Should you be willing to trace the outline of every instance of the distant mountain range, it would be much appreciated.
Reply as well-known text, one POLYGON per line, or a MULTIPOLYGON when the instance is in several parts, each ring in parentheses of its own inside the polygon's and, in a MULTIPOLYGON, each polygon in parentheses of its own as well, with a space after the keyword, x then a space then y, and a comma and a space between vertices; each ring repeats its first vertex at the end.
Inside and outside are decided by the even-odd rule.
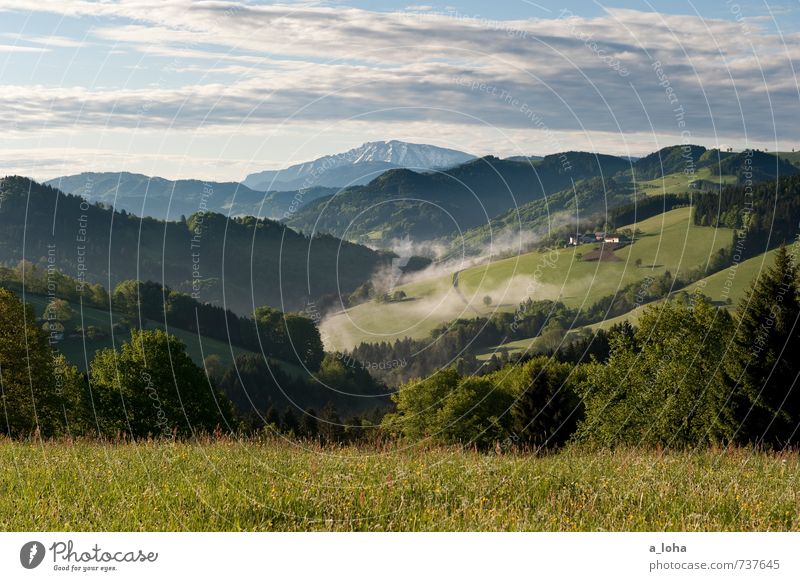
POLYGON ((521 227, 527 239, 560 219, 571 220, 568 214, 604 211, 632 201, 636 191, 644 195, 721 190, 724 185, 761 182, 800 173, 792 154, 772 154, 760 151, 730 152, 693 145, 670 146, 638 159, 583 152, 564 152, 543 157, 529 156, 471 158, 467 153, 426 145, 388 141, 368 143, 344 153, 324 157, 277 172, 262 172, 247 177, 246 184, 164 179, 129 173, 86 173, 53 179, 46 184, 130 214, 174 221, 201 212, 281 220, 292 228, 309 234, 324 233, 374 248, 392 249, 401 238, 424 244, 434 242, 449 246, 456 238, 470 246, 469 253, 480 253, 486 241, 497 238, 497 227, 517 237, 521 227), (254 189, 280 185, 264 192, 254 189), (613 178, 613 188, 602 184, 613 178))
POLYGON ((230 209, 233 215, 257 215, 265 193, 254 191, 236 182, 207 182, 200 180, 171 180, 126 172, 87 172, 53 179, 44 183, 64 192, 80 196, 94 203, 98 202, 118 210, 137 215, 177 221, 183 215, 188 216, 199 211, 209 211, 227 214, 230 209))
POLYGON ((83 197, 93 203, 100 203, 121 212, 164 220, 174 221, 198 212, 211 212, 234 216, 250 215, 279 220, 294 205, 296 210, 300 202, 307 203, 320 197, 335 194, 336 188, 314 187, 298 191, 283 191, 257 192, 237 182, 213 182, 197 180, 171 180, 126 172, 88 172, 51 179, 44 183, 65 192, 83 197))
POLYGON ((430 145, 409 143, 395 140, 364 143, 358 147, 345 152, 326 156, 308 162, 297 164, 281 170, 267 170, 248 175, 242 182, 245 186, 257 191, 290 190, 306 189, 314 186, 343 187, 367 184, 387 170, 402 168, 411 169, 419 171, 448 168, 472 160, 474 156, 464 152, 430 145))

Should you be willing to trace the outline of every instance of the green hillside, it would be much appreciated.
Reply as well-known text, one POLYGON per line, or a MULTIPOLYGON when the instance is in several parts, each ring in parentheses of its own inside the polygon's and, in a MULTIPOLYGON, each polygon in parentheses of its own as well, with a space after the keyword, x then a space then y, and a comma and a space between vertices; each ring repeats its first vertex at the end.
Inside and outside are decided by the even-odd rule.
POLYGON ((348 348, 362 341, 374 342, 389 341, 404 337, 424 338, 438 325, 457 318, 469 318, 499 312, 513 312, 522 300, 558 299, 568 306, 587 308, 598 300, 633 282, 660 275, 668 271, 675 276, 703 267, 720 248, 730 247, 734 231, 728 229, 696 226, 691 220, 691 209, 687 207, 673 210, 630 226, 640 231, 638 240, 614 252, 615 261, 588 261, 579 258, 595 250, 596 245, 591 244, 545 252, 532 252, 515 257, 466 268, 458 274, 458 289, 453 286, 453 273, 397 287, 406 293, 407 299, 400 302, 384 304, 369 301, 323 321, 322 331, 328 347, 348 348), (492 301, 487 307, 483 300, 488 296, 492 301))
POLYGON ((0 211, 0 263, 13 266, 23 259, 42 266, 52 259, 54 267, 68 276, 113 288, 119 281, 132 279, 156 281, 204 302, 220 305, 242 314, 251 313, 254 307, 269 305, 285 311, 306 309, 309 303, 327 295, 351 292, 370 278, 374 270, 391 259, 387 254, 324 235, 307 237, 275 221, 250 217, 228 218, 222 214, 198 212, 181 221, 167 222, 149 218, 144 219, 87 203, 84 199, 20 177, 7 177, 0 180, 4 196, 0 211))
MULTIPOLYGON (((126 329, 115 328, 113 338, 111 332, 112 318, 115 324, 122 320, 122 315, 86 306, 81 309, 80 304, 69 304, 75 312, 75 317, 71 322, 71 326, 94 327, 100 332, 98 338, 92 339, 66 335, 64 339, 56 344, 56 348, 66 356, 75 365, 84 371, 98 349, 109 348, 130 339, 126 329)), ((210 355, 216 355, 226 367, 232 365, 234 357, 249 351, 222 341, 170 326, 166 327, 163 321, 146 320, 145 325, 146 329, 164 329, 182 341, 187 346, 187 352, 198 365, 203 365, 203 360, 210 355)), ((24 300, 32 305, 36 314, 41 317, 48 302, 48 297, 27 293, 24 300)), ((301 374, 300 368, 284 362, 280 362, 281 367, 293 374, 301 374)))
MULTIPOLYGON (((777 248, 749 259, 711 275, 689 285, 680 291, 690 293, 698 291, 709 297, 715 304, 733 311, 750 287, 752 281, 763 271, 772 265, 777 248)), ((505 344, 483 350, 477 355, 479 360, 488 360, 493 353, 502 349, 510 355, 518 354, 531 351, 535 347, 538 337, 503 343, 505 344)), ((627 313, 585 326, 589 329, 594 330, 602 329, 607 330, 615 325, 627 321, 636 326, 639 318, 648 305, 645 304, 627 313)), ((569 332, 574 335, 584 327, 577 327, 569 332)))
POLYGON ((575 181, 595 177, 609 177, 631 167, 629 161, 613 156, 581 152, 566 152, 535 161, 521 161, 503 160, 490 156, 474 160, 443 172, 418 173, 407 169, 390 170, 366 185, 348 188, 333 196, 312 201, 302 208, 288 221, 289 225, 305 232, 321 231, 355 242, 389 245, 393 239, 409 236, 415 241, 449 239, 468 229, 482 225, 495 216, 532 201, 541 199, 571 186, 575 181))

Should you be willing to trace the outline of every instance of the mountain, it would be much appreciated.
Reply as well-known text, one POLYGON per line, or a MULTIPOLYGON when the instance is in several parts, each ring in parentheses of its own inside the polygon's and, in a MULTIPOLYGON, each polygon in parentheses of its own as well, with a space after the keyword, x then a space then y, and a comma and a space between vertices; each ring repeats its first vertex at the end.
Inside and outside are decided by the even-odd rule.
POLYGON ((0 208, 0 263, 15 265, 22 259, 45 266, 51 264, 68 276, 110 287, 125 279, 151 280, 191 295, 196 299, 226 307, 240 313, 252 313, 254 306, 269 305, 288 311, 308 308, 310 303, 328 295, 351 292, 368 280, 374 271, 390 262, 387 255, 325 235, 310 237, 302 235, 275 221, 250 217, 229 218, 217 213, 194 213, 184 221, 167 222, 150 218, 142 219, 85 201, 82 197, 63 193, 52 187, 17 176, 0 179, 0 190, 4 194, 0 208))
POLYGON ((540 199, 534 200, 494 217, 487 223, 468 230, 453 240, 450 251, 442 259, 457 259, 461 256, 480 255, 495 256, 525 251, 531 246, 549 237, 566 237, 562 228, 567 224, 573 224, 572 233, 579 227, 581 231, 598 221, 597 216, 609 216, 609 211, 627 205, 635 199, 633 189, 630 184, 607 177, 597 177, 577 181, 575 185, 540 199))
POLYGON ((114 209, 142 216, 173 220, 202 211, 218 212, 227 214, 232 208, 232 215, 256 215, 264 197, 263 193, 254 191, 236 182, 221 183, 198 180, 171 180, 126 172, 86 172, 79 174, 59 177, 44 183, 67 193, 81 196, 92 203, 99 202, 114 209))
POLYGON ((783 177, 787 177, 800 174, 800 168, 786 160, 767 153, 756 150, 747 150, 740 153, 730 155, 717 164, 711 166, 713 175, 733 175, 737 177, 737 183, 744 186, 748 180, 754 183, 770 181, 783 177))
POLYGON ((246 186, 257 191, 306 189, 313 186, 342 187, 367 184, 388 169, 407 168, 419 170, 443 169, 463 163, 475 157, 460 151, 422 144, 415 144, 394 140, 387 141, 369 142, 345 152, 326 156, 308 162, 297 164, 281 170, 269 170, 250 174, 241 182, 246 186))
POLYGON ((135 215, 173 221, 198 212, 213 212, 235 216, 246 215, 277 219, 282 218, 291 207, 297 208, 320 197, 334 194, 338 189, 317 187, 291 191, 255 191, 237 182, 214 182, 198 180, 172 180, 126 172, 86 172, 79 174, 59 177, 44 183, 67 193, 80 196, 92 203, 101 203, 106 206, 135 215))
MULTIPOLYGON (((707 162, 711 159, 704 146, 688 145, 682 146, 677 145, 666 147, 639 159, 633 164, 637 180, 641 181, 658 179, 670 174, 683 172, 686 168, 697 168, 700 164, 701 157, 705 155, 704 161, 707 162)), ((729 154, 714 149, 723 157, 729 154)))
POLYGON ((344 189, 334 197, 321 198, 305 205, 288 220, 287 224, 306 232, 321 231, 356 242, 391 248, 394 239, 409 237, 416 242, 451 239, 467 229, 485 224, 494 216, 569 187, 578 180, 594 177, 608 177, 630 168, 630 162, 614 156, 581 152, 567 152, 548 156, 538 161, 509 161, 490 156, 474 160, 442 172, 419 173, 406 169, 388 171, 366 185, 344 189))
POLYGON ((509 161, 539 161, 543 159, 543 156, 538 156, 534 155, 528 156, 519 155, 515 156, 511 156, 503 159, 509 161))

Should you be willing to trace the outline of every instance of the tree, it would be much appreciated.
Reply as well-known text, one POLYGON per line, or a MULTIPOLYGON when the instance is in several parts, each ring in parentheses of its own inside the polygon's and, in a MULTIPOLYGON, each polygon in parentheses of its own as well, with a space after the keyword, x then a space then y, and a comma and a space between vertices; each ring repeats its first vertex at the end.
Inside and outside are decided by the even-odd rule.
POLYGON ((641 258, 637 258, 635 261, 635 264, 637 268, 640 268, 642 264, 642 260, 641 258))
POLYGON ((73 436, 93 434, 97 434, 96 423, 92 403, 92 399, 86 375, 78 370, 75 366, 70 364, 62 354, 54 355, 53 362, 56 391, 59 396, 61 405, 60 414, 60 422, 64 423, 61 432, 73 436))
POLYGON ((483 297, 483 304, 488 307, 489 306, 492 304, 492 300, 491 296, 487 295, 483 297))
POLYGON ((165 302, 170 293, 169 289, 162 287, 158 282, 148 281, 125 280, 119 283, 114 289, 112 296, 114 307, 124 313, 130 323, 142 327, 142 322, 146 319, 163 320, 165 302))
POLYGON ((730 374, 738 404, 736 419, 739 424, 738 439, 748 442, 766 443, 777 446, 793 445, 800 442, 800 387, 797 383, 800 372, 800 300, 797 287, 798 267, 786 247, 781 247, 776 254, 774 264, 757 278, 738 305, 737 316, 739 320, 735 341, 737 349, 731 359, 730 374))
POLYGON ((265 418, 266 424, 273 430, 280 430, 281 426, 281 419, 280 414, 274 406, 270 406, 266 413, 265 418))
POLYGON ((297 315, 291 314, 287 314, 285 318, 286 331, 294 353, 296 357, 311 371, 316 371, 319 367, 324 357, 324 350, 320 334, 317 327, 311 319, 297 315))
POLYGON ((2 401, 2 421, 3 431, 12 438, 32 433, 38 429, 42 436, 58 435, 63 426, 61 421, 63 401, 56 379, 53 353, 48 344, 46 336, 36 325, 36 318, 30 305, 25 305, 9 290, 0 287, 0 397, 2 401))
POLYGON ((488 378, 473 377, 461 378, 455 370, 447 369, 436 373, 429 378, 404 385, 392 397, 396 404, 397 412, 386 416, 382 425, 391 433, 399 434, 411 439, 429 438, 442 443, 476 444, 484 448, 507 437, 511 421, 508 412, 513 402, 512 394, 502 386, 497 386, 488 378))
POLYGON ((513 431, 520 442, 537 447, 551 447, 560 445, 566 442, 576 429, 577 423, 582 416, 582 405, 573 388, 576 378, 571 376, 574 370, 583 369, 545 357, 537 357, 509 371, 503 370, 496 373, 504 376, 503 380, 508 382, 516 397, 512 410, 513 424, 513 431))
POLYGON ((332 403, 328 402, 323 408, 318 423, 318 431, 323 443, 334 443, 343 441, 345 428, 338 412, 332 403))
POLYGON ((699 294, 692 305, 666 302, 646 308, 639 321, 640 326, 633 338, 623 333, 615 334, 612 339, 611 354, 606 364, 592 363, 587 366, 586 379, 579 389, 586 408, 585 419, 580 423, 577 434, 579 438, 607 445, 625 444, 636 445, 642 444, 680 447, 730 441, 735 429, 722 362, 733 330, 733 321, 727 311, 715 308, 699 294))
POLYGON ((90 380, 98 405, 102 411, 101 428, 104 432, 113 434, 119 431, 126 431, 135 437, 156 436, 170 437, 174 433, 183 436, 212 431, 218 426, 231 426, 232 412, 228 400, 211 385, 202 369, 195 365, 186 352, 185 346, 176 338, 160 330, 132 330, 130 341, 123 343, 119 350, 105 349, 98 352, 91 364, 90 380))
POLYGON ((537 348, 542 351, 556 351, 562 344, 566 335, 566 331, 560 318, 553 317, 548 321, 541 334, 536 344, 537 348))
POLYGON ((319 427, 317 419, 317 413, 313 408, 305 409, 305 412, 302 418, 301 427, 302 434, 307 438, 312 439, 317 439, 319 432, 319 427))
POLYGON ((287 407, 283 414, 281 422, 282 429, 285 433, 296 436, 299 435, 300 429, 300 424, 295 413, 294 412, 291 407, 287 407))
MULTIPOLYGON (((307 384, 284 373, 279 366, 266 360, 260 355, 253 353, 244 353, 236 357, 234 365, 225 372, 219 384, 220 389, 233 404, 237 414, 243 418, 250 418, 253 427, 259 427, 263 420, 257 417, 272 407, 282 408, 286 403, 287 399, 303 395, 307 384)), ((275 425, 280 426, 280 420, 275 425)))
POLYGON ((74 316, 74 312, 70 305, 67 301, 60 299, 52 299, 46 306, 42 317, 45 321, 56 322, 66 325, 74 316))

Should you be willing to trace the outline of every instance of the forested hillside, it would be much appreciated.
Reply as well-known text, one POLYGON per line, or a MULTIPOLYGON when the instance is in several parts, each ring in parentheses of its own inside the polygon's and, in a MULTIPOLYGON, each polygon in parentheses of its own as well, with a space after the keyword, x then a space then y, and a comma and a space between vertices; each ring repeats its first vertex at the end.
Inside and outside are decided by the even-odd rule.
POLYGON ((614 156, 576 152, 567 153, 550 155, 539 161, 511 161, 489 156, 472 161, 443 172, 417 173, 410 170, 395 170, 387 172, 365 186, 349 188, 331 197, 319 199, 306 205, 287 222, 304 231, 324 231, 350 240, 383 244, 408 235, 417 242, 451 237, 461 231, 484 224, 494 216, 569 187, 577 180, 600 176, 609 177, 629 167, 629 161, 614 156))
POLYGON ((126 279, 156 281, 201 300, 247 314, 260 305, 276 306, 286 311, 308 308, 309 303, 323 296, 353 290, 369 279, 375 268, 390 258, 365 247, 341 241, 328 235, 304 236, 275 221, 250 217, 229 219, 216 213, 195 213, 184 221, 166 222, 150 218, 141 219, 125 212, 116 212, 22 177, 6 177, 0 183, 3 193, 0 209, 0 261, 12 266, 23 259, 43 265, 52 264, 67 275, 86 282, 98 282, 109 288, 126 279))

